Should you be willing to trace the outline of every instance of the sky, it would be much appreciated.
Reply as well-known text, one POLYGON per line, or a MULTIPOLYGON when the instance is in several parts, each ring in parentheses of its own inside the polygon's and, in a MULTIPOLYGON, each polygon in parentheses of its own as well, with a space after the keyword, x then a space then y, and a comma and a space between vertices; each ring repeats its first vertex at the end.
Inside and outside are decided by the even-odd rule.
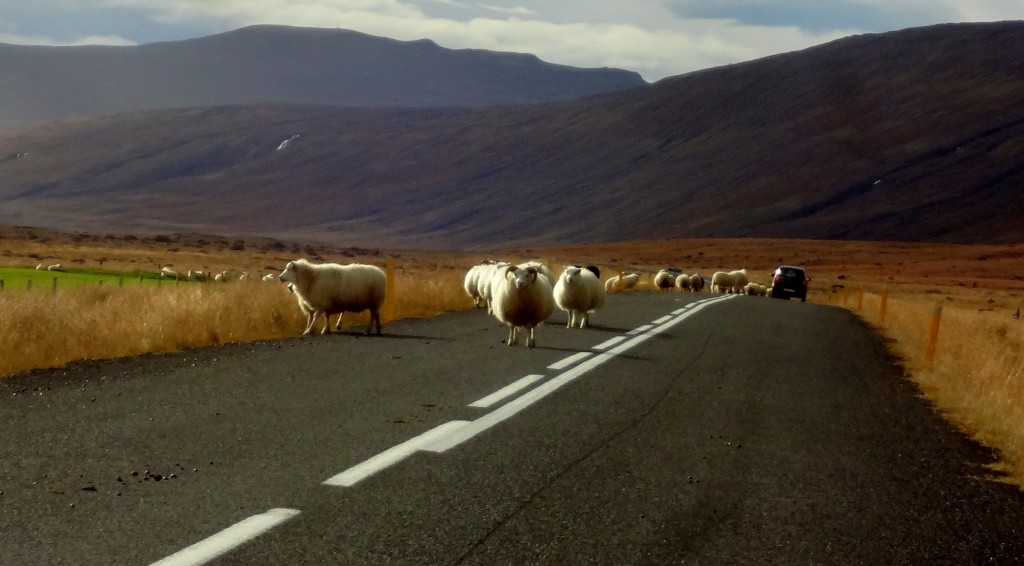
POLYGON ((637 71, 648 81, 809 47, 854 34, 883 32, 939 23, 1024 20, 1024 0, 360 0, 4 0, 0 16, 0 43, 43 45, 132 45, 203 37, 258 23, 345 29, 401 40, 431 39, 443 47, 531 53, 548 62, 583 67, 614 67, 637 71))

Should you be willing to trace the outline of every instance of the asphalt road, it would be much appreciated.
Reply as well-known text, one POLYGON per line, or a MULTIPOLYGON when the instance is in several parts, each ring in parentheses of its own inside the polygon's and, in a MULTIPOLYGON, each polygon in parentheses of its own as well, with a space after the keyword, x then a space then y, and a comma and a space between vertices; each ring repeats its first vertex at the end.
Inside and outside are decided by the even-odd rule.
POLYGON ((880 338, 846 311, 815 304, 711 295, 636 293, 613 296, 588 329, 565 329, 563 314, 538 330, 538 349, 505 347, 505 331, 481 310, 389 324, 380 338, 350 334, 208 348, 182 353, 79 365, 0 381, 0 564, 174 565, 202 563, 252 565, 345 564, 1024 564, 1024 498, 1015 488, 986 479, 992 456, 943 421, 894 365, 880 338))

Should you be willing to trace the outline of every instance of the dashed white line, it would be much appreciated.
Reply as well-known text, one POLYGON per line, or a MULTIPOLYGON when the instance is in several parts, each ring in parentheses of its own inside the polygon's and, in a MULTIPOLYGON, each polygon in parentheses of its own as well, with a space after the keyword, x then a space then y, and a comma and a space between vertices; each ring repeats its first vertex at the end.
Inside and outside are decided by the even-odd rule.
POLYGON ((449 421, 401 444, 395 446, 326 480, 324 484, 333 486, 348 487, 406 458, 437 438, 467 425, 469 421, 449 421))
POLYGON ((646 324, 636 328, 626 333, 627 336, 631 336, 643 333, 653 328, 653 324, 646 324))
POLYGON ((616 336, 612 338, 593 347, 592 350, 602 351, 607 349, 621 342, 627 338, 624 336, 616 336))
POLYGON ((480 408, 487 408, 496 403, 510 396, 531 385, 537 381, 544 378, 544 375, 532 374, 524 377, 498 391, 470 404, 469 407, 480 408))
POLYGON ((593 355, 593 352, 580 352, 578 353, 563 359, 548 366, 548 369, 557 370, 561 370, 593 355))
POLYGON ((186 548, 151 565, 152 566, 198 566, 216 558, 253 539, 289 519, 299 514, 298 510, 278 508, 248 518, 202 541, 186 548))
POLYGON ((658 324, 662 324, 672 319, 672 315, 671 314, 659 318, 653 321, 653 324, 657 325, 658 324))

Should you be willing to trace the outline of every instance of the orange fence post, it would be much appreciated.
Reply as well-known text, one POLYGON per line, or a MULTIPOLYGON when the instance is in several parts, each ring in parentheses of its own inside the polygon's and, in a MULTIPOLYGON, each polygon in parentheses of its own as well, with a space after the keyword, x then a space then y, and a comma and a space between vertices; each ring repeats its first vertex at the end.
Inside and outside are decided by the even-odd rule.
POLYGON ((858 311, 862 309, 863 305, 864 289, 860 288, 858 292, 857 309, 858 311))
POLYGON ((942 306, 937 306, 933 312, 928 338, 925 351, 925 363, 930 366, 936 353, 937 342, 941 318, 942 306))
POLYGON ((885 321, 887 311, 888 289, 883 287, 880 298, 879 323, 883 324, 885 321))

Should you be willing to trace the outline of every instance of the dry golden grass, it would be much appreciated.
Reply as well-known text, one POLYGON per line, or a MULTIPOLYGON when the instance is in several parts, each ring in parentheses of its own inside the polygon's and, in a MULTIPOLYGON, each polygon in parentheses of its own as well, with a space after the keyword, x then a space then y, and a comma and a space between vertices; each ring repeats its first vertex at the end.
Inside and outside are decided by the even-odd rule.
POLYGON ((983 294, 984 300, 949 295, 938 297, 933 293, 902 289, 886 289, 886 307, 883 315, 881 290, 866 291, 861 309, 857 309, 857 292, 843 305, 856 311, 884 334, 894 340, 893 349, 922 391, 947 418, 980 442, 999 451, 1001 460, 996 470, 1007 474, 1006 480, 1024 488, 1024 343, 1024 322, 1007 315, 1009 311, 991 307, 991 292, 983 294), (938 321, 937 338, 931 343, 933 324, 938 321))
MULTIPOLYGON (((42 232, 34 237, 0 232, 0 266, 32 266, 40 262, 131 271, 169 265, 178 270, 247 271, 254 277, 283 268, 287 261, 304 256, 318 261, 361 262, 382 266, 394 260, 395 292, 383 315, 384 325, 396 318, 420 318, 473 307, 461 286, 467 268, 487 257, 519 261, 538 258, 558 273, 566 263, 599 265, 604 279, 620 271, 641 273, 640 290, 651 289, 650 278, 659 268, 672 267, 709 277, 714 271, 747 268, 753 281, 768 284, 768 272, 780 263, 804 265, 812 278, 810 301, 852 309, 894 341, 894 350, 920 388, 953 422, 981 442, 1000 451, 1007 480, 1024 487, 1024 320, 1010 318, 1024 303, 1024 245, 968 246, 890 243, 744 239, 637 242, 514 250, 492 253, 361 250, 260 241, 239 246, 208 242, 195 236, 169 242, 137 241, 42 232), (924 358, 932 312, 941 305, 942 317, 934 359, 930 364, 924 358), (885 322, 879 322, 882 289, 888 295, 885 322)), ((243 282, 124 288, 73 288, 54 292, 0 292, 0 377, 33 368, 57 367, 73 360, 130 356, 150 352, 166 352, 212 344, 297 336, 306 324, 293 295, 278 283, 243 282)), ((345 327, 362 330, 368 315, 346 315, 345 327)))

